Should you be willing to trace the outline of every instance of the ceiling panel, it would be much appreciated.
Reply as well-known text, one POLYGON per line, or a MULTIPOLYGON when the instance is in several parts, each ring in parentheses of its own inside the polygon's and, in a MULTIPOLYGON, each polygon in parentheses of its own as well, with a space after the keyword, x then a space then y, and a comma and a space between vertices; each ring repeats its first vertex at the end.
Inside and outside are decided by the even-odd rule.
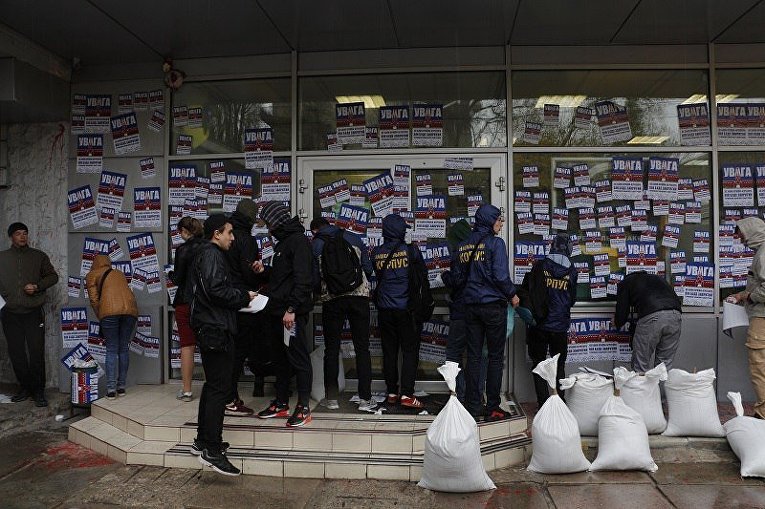
POLYGON ((397 42, 386 2, 369 0, 338 0, 321 2, 293 0, 260 0, 259 3, 294 48, 299 51, 335 51, 397 48, 397 42))
POLYGON ((189 0, 169 2, 143 0, 128 2, 116 2, 112 0, 94 0, 94 3, 151 46, 160 54, 172 56, 177 59, 270 54, 289 52, 291 48, 255 2, 231 1, 189 0))
MULTIPOLYGON (((618 44, 703 44, 708 42, 750 7, 759 0, 727 0, 723 2, 712 0, 703 2, 698 0, 643 0, 613 41, 618 44)), ((757 34, 762 36, 761 24, 757 34)), ((751 37, 753 32, 746 36, 751 37)), ((763 21, 762 15, 759 22, 763 21)))
POLYGON ((578 2, 554 0, 521 1, 519 12, 513 28, 511 43, 515 45, 590 45, 607 44, 639 0, 620 1, 606 0, 591 0, 584 2, 578 2))
POLYGON ((486 46, 504 46, 507 42, 512 21, 520 0, 479 0, 468 2, 450 0, 446 1, 430 0, 422 1, 400 0, 388 0, 392 10, 400 47, 404 48, 421 47, 486 46))
MULTIPOLYGON (((747 13, 719 36, 714 42, 721 43, 760 43, 765 42, 765 1, 760 1, 757 6, 747 13)), ((765 55, 761 55, 760 61, 765 60, 765 55)), ((714 35, 720 35, 719 31, 714 35)))
POLYGON ((84 65, 89 64, 144 62, 151 61, 158 58, 154 52, 88 2, 83 0, 67 0, 64 9, 62 2, 57 0, 36 0, 32 2, 21 0, 1 0, 0 5, 0 19, 4 24, 52 52, 68 60, 78 56, 84 65))

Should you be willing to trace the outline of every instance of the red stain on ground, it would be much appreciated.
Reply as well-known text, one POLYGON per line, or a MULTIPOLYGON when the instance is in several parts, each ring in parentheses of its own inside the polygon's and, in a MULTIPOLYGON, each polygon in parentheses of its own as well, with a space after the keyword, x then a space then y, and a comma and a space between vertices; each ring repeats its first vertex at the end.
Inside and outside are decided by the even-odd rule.
POLYGON ((52 446, 45 450, 39 457, 34 460, 33 464, 49 470, 57 470, 79 468, 85 468, 109 465, 115 463, 112 459, 70 442, 63 442, 63 443, 52 446))

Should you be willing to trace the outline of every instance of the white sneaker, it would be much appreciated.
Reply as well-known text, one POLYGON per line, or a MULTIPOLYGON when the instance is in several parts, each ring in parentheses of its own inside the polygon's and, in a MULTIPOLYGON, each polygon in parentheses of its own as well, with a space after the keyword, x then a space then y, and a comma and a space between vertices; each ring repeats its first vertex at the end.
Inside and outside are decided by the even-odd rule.
POLYGON ((176 397, 176 399, 186 402, 189 402, 193 400, 193 393, 191 392, 185 392, 181 389, 178 393, 176 397))
POLYGON ((335 410, 339 409, 339 405, 337 400, 331 399, 325 399, 320 402, 320 405, 328 409, 329 410, 335 410))
POLYGON ((373 412, 377 409, 378 405, 373 399, 365 400, 360 398, 358 407, 359 411, 368 412, 373 412))

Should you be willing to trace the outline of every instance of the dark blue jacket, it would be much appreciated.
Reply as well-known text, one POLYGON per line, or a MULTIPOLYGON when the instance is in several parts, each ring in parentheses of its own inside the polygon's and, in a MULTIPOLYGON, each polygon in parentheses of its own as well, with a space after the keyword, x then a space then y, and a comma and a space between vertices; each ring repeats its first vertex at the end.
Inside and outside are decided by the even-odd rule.
MULTIPOLYGON (((319 290, 315 295, 320 295, 320 273, 319 262, 324 246, 324 238, 334 236, 340 228, 333 225, 324 225, 314 237, 311 243, 313 256, 313 281, 315 289, 319 290)), ((360 236, 344 229, 343 238, 352 246, 358 248, 361 254, 360 261, 362 269, 366 275, 368 280, 370 280, 373 272, 373 266, 368 253, 368 249, 364 244, 360 236)))
POLYGON ((406 225, 402 222, 391 225, 384 221, 383 226, 384 243, 374 248, 372 256, 377 283, 377 306, 381 309, 407 310, 409 293, 408 288, 409 261, 408 251, 423 264, 422 256, 418 248, 413 247, 409 250, 405 240, 406 225), (396 249, 387 268, 383 267, 392 249, 396 249))
POLYGON ((450 270, 442 272, 442 279, 446 287, 450 292, 450 301, 449 305, 450 315, 450 320, 465 320, 464 299, 464 289, 459 286, 455 281, 453 276, 453 272, 458 260, 457 251, 453 250, 451 255, 450 270))
POLYGON ((549 255, 538 262, 543 270, 545 284, 548 301, 548 315, 544 321, 536 327, 542 330, 554 332, 565 332, 569 330, 571 318, 570 310, 576 301, 577 282, 578 272, 569 259, 562 255, 558 255, 560 263, 552 258, 557 255, 549 255), (568 266, 564 265, 568 260, 568 266))
POLYGON ((476 213, 474 230, 467 239, 459 244, 456 255, 457 259, 453 269, 453 276, 457 282, 464 281, 463 297, 465 304, 484 304, 496 302, 507 302, 515 296, 516 290, 509 273, 509 265, 505 242, 494 234, 493 227, 500 214, 499 208, 489 205, 482 205, 476 213), (473 262, 468 274, 468 262, 477 243, 478 243, 473 262))

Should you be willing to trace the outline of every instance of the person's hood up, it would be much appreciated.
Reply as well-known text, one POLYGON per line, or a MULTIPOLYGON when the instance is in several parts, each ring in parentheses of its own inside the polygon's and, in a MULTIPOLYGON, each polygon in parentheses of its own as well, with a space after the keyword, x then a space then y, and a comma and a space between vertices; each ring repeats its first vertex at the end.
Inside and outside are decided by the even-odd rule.
POLYGON ((255 220, 250 218, 244 214, 238 211, 236 211, 231 215, 230 219, 233 229, 238 230, 251 230, 254 224, 255 220))
POLYGON ((568 272, 568 268, 572 267, 570 259, 566 256, 562 254, 558 253, 551 253, 547 255, 547 258, 553 262, 553 271, 555 277, 560 277, 564 275, 568 272), (557 267, 559 267, 563 270, 559 271, 556 271, 557 267))
POLYGON ((447 239, 450 249, 456 249, 459 243, 467 239, 471 231, 471 227, 468 221, 464 219, 462 219, 450 227, 447 239))
POLYGON ((745 244, 751 249, 756 250, 765 243, 765 221, 756 217, 748 217, 737 221, 736 225, 743 236, 745 244))
POLYGON ((570 257, 573 251, 573 244, 569 234, 565 232, 558 232, 554 238, 551 245, 550 250, 550 254, 559 254, 567 256, 565 257, 570 257))
POLYGON ((493 205, 489 204, 485 204, 480 206, 476 213, 474 230, 482 232, 493 232, 493 228, 495 223, 501 214, 500 209, 493 205))
POLYGON ((273 235, 278 241, 282 241, 288 237, 296 233, 303 235, 306 232, 300 220, 297 216, 294 216, 282 225, 277 228, 278 229, 272 231, 273 235))
POLYGON ((400 215, 392 213, 384 217, 382 223, 382 231, 384 239, 403 241, 405 240, 406 229, 410 227, 400 215))
POLYGON ((108 256, 104 255, 96 255, 92 263, 91 270, 100 269, 106 267, 111 267, 111 261, 108 256))
POLYGON ((317 233, 316 237, 329 237, 334 236, 339 229, 338 227, 334 225, 329 224, 321 227, 317 233))

